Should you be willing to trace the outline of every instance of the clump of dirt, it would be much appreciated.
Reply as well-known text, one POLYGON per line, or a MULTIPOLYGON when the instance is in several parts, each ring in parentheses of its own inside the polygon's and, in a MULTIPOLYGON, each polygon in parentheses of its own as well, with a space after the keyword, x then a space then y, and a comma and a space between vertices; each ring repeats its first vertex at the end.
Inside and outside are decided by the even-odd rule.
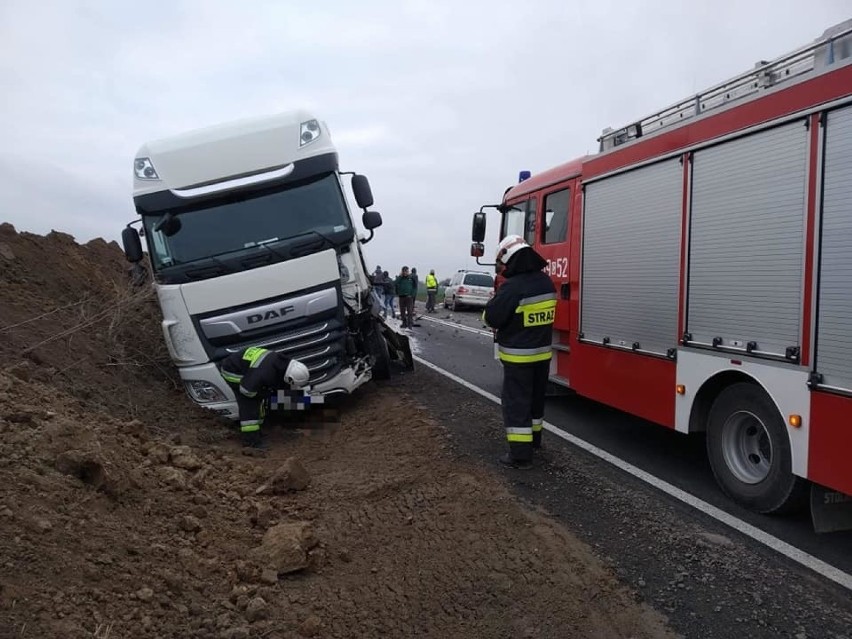
POLYGON ((475 465, 453 459, 445 447, 447 433, 393 386, 368 385, 338 407, 268 432, 270 450, 263 456, 245 456, 222 423, 192 405, 158 367, 140 357, 133 366, 108 366, 132 358, 131 346, 151 355, 161 346, 156 307, 144 300, 110 326, 97 319, 62 338, 39 345, 73 321, 73 302, 93 313, 129 292, 118 247, 95 242, 80 248, 65 236, 35 237, 3 230, 0 239, 0 261, 11 259, 0 272, 0 328, 20 324, 3 332, 2 352, 11 364, 0 370, 0 637, 197 638, 402 636, 455 637, 670 637, 662 618, 635 600, 589 549, 545 515, 524 509, 497 478, 475 465), (88 384, 99 385, 88 397, 73 396, 88 384), (38 357, 16 358, 24 350, 38 357), (60 369, 74 365, 74 377, 60 369))

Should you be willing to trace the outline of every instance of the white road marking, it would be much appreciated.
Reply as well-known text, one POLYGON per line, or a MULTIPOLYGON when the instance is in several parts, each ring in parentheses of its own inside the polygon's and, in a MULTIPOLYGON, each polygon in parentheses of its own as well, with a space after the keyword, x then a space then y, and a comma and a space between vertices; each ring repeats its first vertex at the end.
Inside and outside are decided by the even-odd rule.
MULTIPOLYGON (((706 502, 597 447, 592 444, 545 421, 543 426, 549 432, 609 463, 676 499, 698 510, 757 542, 762 544, 824 577, 847 589, 852 591, 852 575, 849 574, 706 502)), ((414 357, 417 361, 485 398, 500 405, 500 398, 492 394, 420 357, 414 357)))
POLYGON ((478 329, 455 323, 423 315, 418 317, 418 319, 422 319, 441 325, 489 337, 490 339, 493 334, 489 331, 478 329))

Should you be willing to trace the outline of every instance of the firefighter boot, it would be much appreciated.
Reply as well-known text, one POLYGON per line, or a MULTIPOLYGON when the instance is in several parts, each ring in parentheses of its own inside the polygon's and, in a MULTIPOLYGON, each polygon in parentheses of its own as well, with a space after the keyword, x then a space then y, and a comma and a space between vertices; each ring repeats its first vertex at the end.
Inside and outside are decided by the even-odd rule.
POLYGON ((261 435, 261 431, 259 429, 254 431, 240 433, 242 441, 244 447, 257 450, 265 450, 268 448, 261 435))
POLYGON ((511 454, 507 452, 497 460, 500 464, 513 469, 524 470, 532 469, 533 465, 531 460, 521 460, 514 458, 511 454))
POLYGON ((539 451, 542 447, 542 431, 538 430, 533 432, 532 448, 539 451))

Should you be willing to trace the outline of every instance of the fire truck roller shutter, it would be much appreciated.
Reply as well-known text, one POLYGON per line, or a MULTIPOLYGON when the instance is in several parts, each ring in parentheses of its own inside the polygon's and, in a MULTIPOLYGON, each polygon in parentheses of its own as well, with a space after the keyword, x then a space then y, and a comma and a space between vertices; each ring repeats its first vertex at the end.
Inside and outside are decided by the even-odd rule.
POLYGON ((803 119, 695 152, 693 157, 687 331, 698 344, 712 344, 715 338, 720 338, 722 347, 746 348, 749 342, 755 342, 757 352, 785 357, 787 347, 800 347, 800 319, 802 308, 803 246, 808 132, 803 119))
POLYGON ((852 279, 852 171, 852 106, 828 113, 827 119, 823 179, 822 235, 817 328, 816 369, 823 377, 822 383, 830 387, 852 390, 852 295, 849 290, 852 279))
POLYGON ((610 345, 630 348, 638 342, 640 350, 665 355, 678 341, 677 319, 678 309, 680 237, 683 184, 683 168, 679 159, 675 158, 586 184, 584 200, 581 330, 585 340, 598 343, 609 337, 610 345))

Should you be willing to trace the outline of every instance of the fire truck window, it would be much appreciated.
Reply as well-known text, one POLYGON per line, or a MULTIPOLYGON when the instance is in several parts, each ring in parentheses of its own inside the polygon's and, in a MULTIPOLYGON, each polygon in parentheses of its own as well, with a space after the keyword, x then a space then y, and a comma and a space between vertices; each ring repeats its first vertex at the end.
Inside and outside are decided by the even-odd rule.
POLYGON ((513 204, 509 210, 505 213, 503 220, 502 237, 509 235, 518 235, 523 237, 527 243, 531 245, 534 244, 536 223, 536 200, 532 199, 526 201, 513 204))
POLYGON ((503 222, 503 232, 501 238, 510 235, 516 235, 525 236, 527 202, 521 202, 513 205, 505 214, 503 222))
POLYGON ((531 245, 534 245, 535 236, 536 214, 536 200, 531 198, 528 203, 524 237, 526 242, 531 245))
POLYGON ((545 212, 542 231, 542 240, 544 244, 564 242, 566 239, 569 220, 570 191, 567 189, 548 194, 545 199, 545 212))

